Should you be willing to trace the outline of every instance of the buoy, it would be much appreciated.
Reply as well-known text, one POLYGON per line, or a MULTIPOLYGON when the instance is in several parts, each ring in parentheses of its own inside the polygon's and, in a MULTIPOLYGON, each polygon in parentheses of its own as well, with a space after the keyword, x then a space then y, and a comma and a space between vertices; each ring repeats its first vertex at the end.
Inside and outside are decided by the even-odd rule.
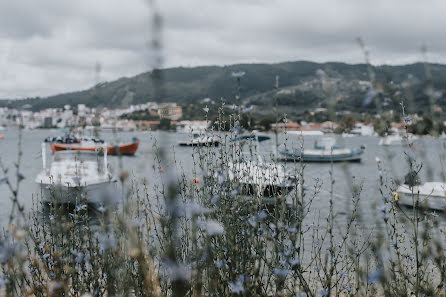
POLYGON ((164 169, 163 168, 159 168, 159 172, 164 172, 164 169))
POLYGON ((196 185, 197 184, 199 183, 199 179, 198 178, 194 178, 193 181, 196 185))

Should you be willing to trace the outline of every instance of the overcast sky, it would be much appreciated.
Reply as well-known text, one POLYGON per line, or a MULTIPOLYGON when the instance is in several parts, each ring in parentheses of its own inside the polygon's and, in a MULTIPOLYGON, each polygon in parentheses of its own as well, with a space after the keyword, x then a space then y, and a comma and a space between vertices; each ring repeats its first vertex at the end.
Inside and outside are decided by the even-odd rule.
MULTIPOLYGON (((310 0, 158 0, 157 5, 163 21, 161 36, 162 41, 163 67, 292 61, 297 60, 326 61, 363 62, 364 58, 355 39, 361 36, 370 51, 372 64, 404 64, 422 60, 421 45, 426 44, 428 61, 446 63, 446 0, 423 1, 413 0, 310 0)), ((99 81, 107 81, 144 72, 150 68, 156 56, 148 45, 152 37, 152 10, 145 0, 2 0, 0 4, 0 98, 21 98, 29 96, 43 96, 92 87, 96 80, 95 69, 97 64, 101 64, 99 81)))

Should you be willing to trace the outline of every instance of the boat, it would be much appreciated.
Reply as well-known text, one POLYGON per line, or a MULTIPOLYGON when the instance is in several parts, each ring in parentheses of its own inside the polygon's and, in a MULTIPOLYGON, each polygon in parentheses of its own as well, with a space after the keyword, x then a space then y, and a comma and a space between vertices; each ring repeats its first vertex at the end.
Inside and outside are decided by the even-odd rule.
POLYGON ((181 146, 218 146, 220 143, 220 138, 216 136, 209 135, 205 135, 193 134, 193 139, 185 141, 180 141, 177 143, 181 146))
POLYGON ((44 139, 44 142, 49 143, 62 143, 67 144, 76 143, 80 143, 81 141, 81 139, 73 135, 66 135, 62 136, 49 136, 44 139))
POLYGON ((287 149, 279 151, 279 160, 284 161, 292 161, 315 162, 359 162, 363 153, 363 147, 354 149, 345 148, 335 145, 335 139, 326 137, 319 140, 320 141, 316 141, 313 149, 309 149, 297 150, 291 151, 287 149))
POLYGON ((37 176, 35 181, 40 187, 42 194, 42 201, 45 203, 51 202, 57 204, 72 204, 103 205, 117 201, 116 191, 117 187, 116 180, 108 169, 107 156, 107 150, 104 149, 102 152, 75 150, 56 151, 53 157, 51 164, 47 168, 46 159, 46 144, 42 143, 42 150, 43 169, 37 176))
POLYGON ((264 163, 261 161, 243 161, 239 162, 230 162, 227 166, 227 172, 228 180, 239 184, 241 189, 240 193, 247 195, 259 195, 263 197, 271 197, 284 194, 294 188, 296 181, 294 177, 286 172, 283 166, 279 164, 269 163, 264 163))
POLYGON ((410 133, 407 133, 407 142, 404 136, 400 133, 395 133, 397 134, 392 134, 386 135, 380 139, 379 143, 378 144, 382 146, 400 146, 408 143, 418 139, 418 136, 414 135, 410 133))
MULTIPOLYGON (((53 153, 60 151, 68 150, 85 151, 95 151, 100 150, 105 148, 102 144, 92 141, 82 141, 77 145, 67 144, 53 143, 49 144, 53 153)), ((134 155, 138 148, 140 141, 138 138, 133 138, 133 142, 126 144, 114 145, 110 145, 106 146, 108 156, 109 155, 134 155)))
POLYGON ((231 142, 241 142, 256 141, 260 142, 271 139, 270 138, 270 137, 266 135, 250 134, 248 135, 243 135, 237 136, 232 139, 231 138, 231 142))
POLYGON ((397 189, 394 195, 394 199, 397 203, 405 206, 443 211, 446 209, 446 183, 442 182, 427 182, 425 183, 411 186, 407 184, 400 185, 397 189))
POLYGON ((300 136, 323 136, 324 134, 324 132, 319 130, 297 130, 295 131, 287 131, 288 134, 294 134, 300 136))

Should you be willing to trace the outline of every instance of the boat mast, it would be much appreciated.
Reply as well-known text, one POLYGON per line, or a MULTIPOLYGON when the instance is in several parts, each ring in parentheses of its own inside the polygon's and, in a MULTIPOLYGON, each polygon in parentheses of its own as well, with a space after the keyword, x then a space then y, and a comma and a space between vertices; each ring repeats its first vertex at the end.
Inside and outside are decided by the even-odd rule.
POLYGON ((107 170, 107 155, 108 151, 107 148, 107 144, 108 143, 104 142, 104 174, 106 174, 107 170))
POLYGON ((42 152, 42 160, 43 170, 47 171, 46 170, 46 144, 44 142, 41 144, 42 152))

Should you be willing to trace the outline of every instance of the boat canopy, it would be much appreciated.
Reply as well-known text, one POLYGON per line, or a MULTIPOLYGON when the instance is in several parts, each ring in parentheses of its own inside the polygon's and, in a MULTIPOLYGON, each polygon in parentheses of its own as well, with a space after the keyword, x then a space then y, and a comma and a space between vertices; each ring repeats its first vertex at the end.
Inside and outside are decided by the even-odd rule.
POLYGON ((103 158, 103 154, 100 156, 99 152, 91 151, 71 150, 68 150, 64 151, 57 151, 54 155, 53 163, 54 162, 76 161, 82 161, 80 162, 89 161, 96 161, 100 158, 99 157, 103 158))

